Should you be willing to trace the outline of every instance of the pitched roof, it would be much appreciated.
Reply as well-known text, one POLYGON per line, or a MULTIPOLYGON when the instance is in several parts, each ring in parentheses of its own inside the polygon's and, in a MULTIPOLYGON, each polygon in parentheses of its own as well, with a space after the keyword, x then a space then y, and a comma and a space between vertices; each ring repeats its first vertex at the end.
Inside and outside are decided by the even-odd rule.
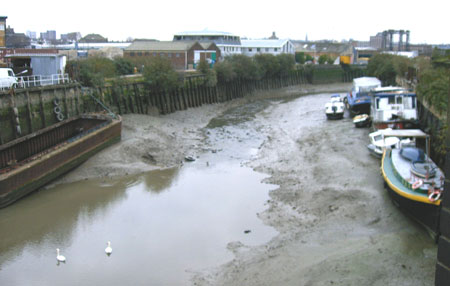
POLYGON ((215 43, 213 42, 199 42, 199 43, 205 50, 207 49, 212 45, 216 46, 215 45, 215 43))
POLYGON ((190 49, 193 45, 198 42, 182 41, 135 41, 128 47, 124 49, 127 51, 186 51, 190 49))
POLYGON ((351 54, 353 50, 353 48, 350 44, 344 43, 333 43, 313 42, 309 42, 305 43, 299 42, 298 43, 294 43, 296 48, 297 53, 298 52, 307 52, 328 53, 347 54, 351 54))

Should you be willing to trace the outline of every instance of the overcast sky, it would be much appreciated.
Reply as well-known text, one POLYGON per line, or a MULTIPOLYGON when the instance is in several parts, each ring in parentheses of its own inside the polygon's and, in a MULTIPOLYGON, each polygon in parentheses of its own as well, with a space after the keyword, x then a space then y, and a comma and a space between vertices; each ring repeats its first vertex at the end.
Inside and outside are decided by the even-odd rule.
POLYGON ((241 36, 255 39, 269 37, 274 31, 279 38, 289 38, 295 40, 304 40, 307 34, 309 40, 333 39, 338 41, 351 38, 357 40, 368 41, 370 36, 387 29, 410 30, 410 42, 431 44, 450 43, 450 0, 407 1, 387 0, 364 1, 342 0, 293 1, 279 0, 266 1, 232 0, 210 1, 204 0, 140 1, 134 0, 120 1, 88 0, 66 1, 35 0, 15 1, 2 1, 0 16, 8 16, 7 23, 17 32, 36 31, 37 35, 48 30, 55 30, 59 38, 60 33, 80 32, 83 36, 90 33, 100 34, 110 40, 125 40, 129 37, 136 38, 151 38, 161 40, 172 40, 173 34, 184 31, 212 30, 228 32, 241 36))

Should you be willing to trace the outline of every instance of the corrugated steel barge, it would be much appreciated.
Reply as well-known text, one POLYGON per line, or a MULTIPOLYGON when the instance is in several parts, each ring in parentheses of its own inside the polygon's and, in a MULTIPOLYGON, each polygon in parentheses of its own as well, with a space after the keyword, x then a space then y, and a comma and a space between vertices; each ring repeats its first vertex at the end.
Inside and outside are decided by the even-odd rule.
POLYGON ((5 207, 74 168, 102 149, 121 140, 121 118, 113 119, 107 115, 99 114, 90 114, 77 116, 48 127, 0 146, 0 208, 5 207))

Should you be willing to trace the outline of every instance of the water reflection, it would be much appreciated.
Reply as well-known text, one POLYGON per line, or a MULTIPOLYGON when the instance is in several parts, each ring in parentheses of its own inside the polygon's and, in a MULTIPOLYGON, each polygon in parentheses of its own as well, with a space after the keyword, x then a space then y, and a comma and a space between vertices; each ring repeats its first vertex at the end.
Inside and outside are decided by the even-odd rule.
POLYGON ((264 210, 264 203, 269 199, 268 192, 276 186, 261 183, 266 176, 242 166, 242 162, 254 154, 263 139, 260 133, 247 125, 255 113, 266 107, 268 103, 256 103, 231 110, 216 121, 210 124, 210 141, 220 152, 205 154, 195 162, 186 163, 183 167, 150 172, 146 174, 121 178, 83 181, 73 184, 56 186, 25 198, 0 212, 0 285, 189 285, 189 272, 220 265, 233 257, 226 247, 229 242, 239 241, 247 245, 258 245, 266 242, 276 235, 275 230, 261 223, 256 214, 264 210), (57 266, 55 248, 60 248, 67 261, 57 266), (108 240, 114 247, 114 254, 109 257, 105 255, 105 245, 108 240))
POLYGON ((73 184, 57 186, 26 198, 8 208, 0 210, 0 227, 2 234, 0 242, 0 285, 50 285, 54 284, 75 285, 85 284, 100 285, 120 285, 129 284, 178 285, 186 284, 189 278, 188 269, 198 269, 221 264, 232 258, 226 247, 229 242, 238 240, 250 245, 264 243, 276 234, 273 229, 263 225, 256 215, 264 209, 263 203, 268 199, 268 190, 275 187, 261 183, 265 176, 231 162, 214 162, 214 158, 208 158, 215 163, 208 167, 201 159, 180 169, 161 170, 143 175, 116 179, 85 181, 73 184), (55 248, 59 248, 68 261, 56 267, 55 248), (111 241, 114 246, 114 255, 107 257, 104 251, 106 241, 111 241), (248 235, 243 232, 248 229, 252 230, 248 235), (25 270, 28 275, 21 275, 25 270))

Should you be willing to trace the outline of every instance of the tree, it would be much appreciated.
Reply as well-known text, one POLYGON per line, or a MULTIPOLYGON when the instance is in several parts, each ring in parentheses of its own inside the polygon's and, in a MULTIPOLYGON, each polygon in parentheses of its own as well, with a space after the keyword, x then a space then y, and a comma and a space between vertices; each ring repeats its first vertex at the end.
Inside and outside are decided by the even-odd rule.
POLYGON ((292 71, 294 70, 295 64, 295 59, 293 55, 289 54, 280 54, 276 56, 280 66, 279 73, 280 76, 287 75, 292 71))
POLYGON ((228 58, 227 56, 226 61, 230 61, 231 64, 233 68, 233 70, 236 75, 236 77, 242 79, 247 80, 258 79, 259 75, 257 66, 253 60, 249 57, 244 55, 234 55, 229 57, 228 58))
POLYGON ((93 57, 85 59, 79 60, 69 61, 66 66, 66 71, 71 75, 73 79, 80 82, 86 86, 99 86, 104 84, 105 78, 112 77, 116 76, 116 68, 114 63, 111 59, 100 57, 93 57))
POLYGON ((330 65, 334 64, 335 60, 336 60, 336 57, 333 57, 329 55, 328 56, 326 63, 330 65))
POLYGON ((304 52, 297 52, 299 53, 295 53, 295 61, 300 64, 304 64, 306 61, 305 55, 304 52))
POLYGON ((220 62, 215 63, 214 68, 215 74, 216 72, 218 82, 222 83, 231 81, 232 80, 236 78, 236 74, 233 69, 232 63, 229 61, 225 60, 220 62))
POLYGON ((305 56, 305 62, 307 62, 312 61, 310 62, 314 61, 314 59, 311 55, 307 54, 305 56))
POLYGON ((210 69, 209 65, 207 61, 203 59, 201 59, 196 69, 202 73, 206 75, 210 69))
POLYGON ((172 66, 170 60, 166 58, 155 58, 146 65, 143 70, 143 75, 147 84, 152 88, 159 90, 169 90, 177 87, 180 83, 179 77, 177 73, 172 66))
POLYGON ((393 55, 387 54, 377 54, 370 59, 367 69, 368 75, 376 77, 381 81, 383 85, 396 85, 396 76, 397 74, 393 62, 393 55))
POLYGON ((257 67, 258 71, 259 77, 263 78, 267 78, 271 77, 278 76, 280 72, 280 63, 278 59, 273 55, 271 54, 256 54, 253 59, 257 67))
POLYGON ((197 67, 197 70, 201 72, 201 73, 205 75, 205 84, 208 86, 215 86, 217 83, 217 79, 216 72, 210 68, 210 67, 207 61, 203 59, 201 59, 197 67))
POLYGON ((323 54, 319 56, 318 63, 322 65, 326 63, 328 60, 328 56, 325 54, 323 54))
POLYGON ((425 100, 436 111, 440 114, 444 114, 447 109, 447 96, 450 89, 449 76, 450 78, 450 70, 443 68, 431 68, 421 72, 420 77, 419 83, 417 87, 417 91, 418 97, 425 100))
POLYGON ((132 62, 128 59, 121 57, 115 57, 114 60, 115 67, 118 75, 124 75, 133 74, 134 68, 134 66, 132 62))

